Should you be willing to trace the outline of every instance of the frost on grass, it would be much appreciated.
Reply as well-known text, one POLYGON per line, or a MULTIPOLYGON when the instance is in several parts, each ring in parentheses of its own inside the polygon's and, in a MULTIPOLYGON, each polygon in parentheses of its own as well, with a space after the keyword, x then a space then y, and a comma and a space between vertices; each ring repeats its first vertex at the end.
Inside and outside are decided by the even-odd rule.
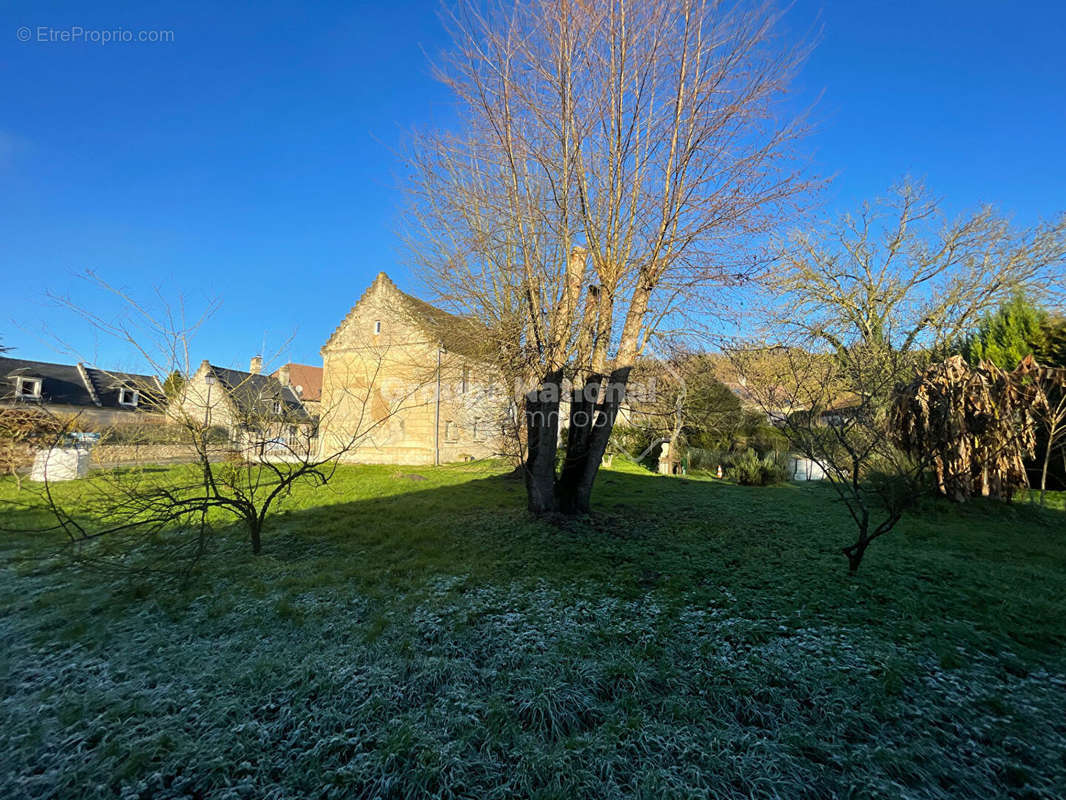
POLYGON ((173 616, 149 599, 71 633, 69 611, 49 604, 54 587, 43 577, 20 578, 2 623, 1 797, 243 798, 370 797, 990 797, 1023 786, 1030 797, 1055 797, 1062 789, 1066 737, 1061 704, 1066 684, 1063 674, 1019 669, 1009 656, 965 651, 950 663, 914 644, 888 642, 865 631, 802 618, 747 618, 727 592, 718 603, 604 595, 603 586, 479 585, 460 576, 433 580, 409 596, 374 601, 334 587, 289 595, 222 584, 173 616))

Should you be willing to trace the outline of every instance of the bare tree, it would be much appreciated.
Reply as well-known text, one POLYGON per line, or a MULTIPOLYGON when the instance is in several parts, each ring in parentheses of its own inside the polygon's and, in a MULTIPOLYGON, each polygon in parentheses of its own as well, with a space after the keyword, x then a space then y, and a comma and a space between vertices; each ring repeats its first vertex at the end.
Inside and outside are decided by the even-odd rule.
MULTIPOLYGON (((795 450, 818 464, 845 504, 858 528, 858 540, 844 550, 852 570, 857 569, 869 544, 892 529, 910 503, 920 496, 926 471, 936 467, 937 447, 901 447, 899 426, 892 419, 897 390, 927 366, 943 358, 980 316, 1020 290, 1035 294, 1054 292, 1066 255, 1066 219, 1018 232, 988 208, 954 222, 943 222, 937 205, 921 187, 905 181, 889 200, 866 205, 857 217, 847 216, 821 236, 800 231, 779 248, 777 269, 768 276, 773 298, 766 317, 767 337, 779 346, 764 350, 739 347, 732 356, 748 390, 788 437, 795 450)), ((1017 437, 1012 433, 983 446, 986 456, 1018 464, 1017 437)), ((940 465, 940 482, 952 483, 961 464, 940 465)), ((956 447, 963 433, 956 431, 939 439, 941 447, 956 447)))
POLYGON ((262 533, 269 517, 298 485, 323 486, 334 477, 339 462, 353 456, 416 399, 432 379, 431 367, 405 365, 405 381, 382 390, 387 364, 403 356, 403 350, 367 341, 350 367, 351 374, 334 376, 341 384, 331 395, 332 403, 312 418, 296 394, 280 380, 257 369, 248 372, 221 368, 204 361, 194 368, 189 358, 194 333, 202 320, 186 325, 180 304, 156 308, 139 302, 95 276, 88 275, 91 285, 119 299, 129 314, 107 319, 68 298, 56 298, 98 330, 117 338, 157 375, 170 375, 171 397, 149 386, 138 387, 145 398, 155 394, 159 404, 166 407, 167 423, 147 430, 143 445, 121 469, 97 469, 81 480, 75 506, 68 504, 65 494, 46 484, 45 493, 59 526, 75 544, 106 537, 131 536, 172 542, 177 550, 198 558, 204 551, 211 531, 225 519, 244 526, 254 554, 262 552, 262 533), (158 454, 148 445, 164 440, 184 463, 169 470, 156 470, 158 454), (320 425, 337 414, 344 417, 327 442, 319 434, 320 425))
MULTIPOLYGON (((1037 298, 1062 291, 1066 253, 1066 214, 1051 222, 1019 231, 989 206, 953 221, 945 219, 939 204, 922 185, 905 179, 884 199, 865 204, 857 215, 847 215, 820 234, 798 231, 778 248, 778 262, 768 281, 775 305, 770 317, 778 336, 814 347, 828 347, 845 359, 853 351, 868 355, 888 351, 929 361, 959 343, 980 318, 1021 292, 1037 298)), ((906 359, 895 360, 903 371, 913 364, 906 359)))
POLYGON ((786 436, 794 452, 817 465, 856 525, 857 540, 842 549, 852 573, 858 570, 869 544, 893 529, 907 509, 919 496, 926 464, 911 458, 894 445, 884 398, 892 393, 892 370, 884 369, 863 370, 849 375, 844 364, 831 355, 815 353, 796 347, 761 347, 751 345, 730 349, 729 355, 751 398, 766 414, 768 419, 786 436))
POLYGON ((450 305, 478 317, 497 333, 502 359, 524 388, 527 497, 532 512, 587 513, 593 483, 637 357, 659 324, 691 303, 707 314, 718 290, 745 280, 752 268, 741 244, 777 225, 808 186, 789 158, 803 125, 782 110, 780 101, 805 52, 775 42, 780 14, 768 3, 725 4, 684 0, 597 0, 587 3, 522 0, 511 5, 464 2, 444 15, 455 43, 436 71, 459 101, 460 123, 456 133, 421 134, 411 153, 410 251, 426 282, 450 305), (558 476, 555 469, 560 401, 569 399, 567 450, 558 476))

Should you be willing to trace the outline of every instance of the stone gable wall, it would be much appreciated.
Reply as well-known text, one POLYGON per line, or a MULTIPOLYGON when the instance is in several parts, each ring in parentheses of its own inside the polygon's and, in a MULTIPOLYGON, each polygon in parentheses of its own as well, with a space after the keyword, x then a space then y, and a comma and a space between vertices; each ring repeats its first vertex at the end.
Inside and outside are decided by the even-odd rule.
POLYGON ((439 374, 441 393, 439 428, 437 422, 438 345, 410 319, 389 288, 375 282, 323 351, 324 373, 320 432, 323 454, 344 450, 354 439, 357 443, 344 453, 342 460, 364 463, 433 464, 439 445, 441 463, 490 457, 499 451, 495 426, 474 421, 489 413, 476 389, 487 382, 485 367, 451 353, 441 352, 439 374))

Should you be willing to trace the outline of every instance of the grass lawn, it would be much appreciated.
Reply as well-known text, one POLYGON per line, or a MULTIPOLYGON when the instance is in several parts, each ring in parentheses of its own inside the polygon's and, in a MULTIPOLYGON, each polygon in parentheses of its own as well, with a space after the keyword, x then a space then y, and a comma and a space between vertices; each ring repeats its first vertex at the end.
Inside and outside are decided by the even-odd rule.
MULTIPOLYGON (((708 480, 666 478, 624 469, 600 473, 593 518, 566 526, 534 521, 525 514, 523 487, 484 468, 406 468, 426 480, 402 477, 395 467, 349 467, 329 487, 297 493, 264 532, 264 555, 254 558, 239 531, 220 536, 190 584, 71 567, 51 534, 0 533, 0 798, 635 797, 1061 797, 1066 795, 1066 512, 1016 505, 932 503, 872 547, 858 576, 849 578, 840 548, 853 536, 845 511, 821 485, 744 488, 708 480)), ((32 525, 40 513, 13 505, 14 487, 0 483, 0 527, 32 525)))

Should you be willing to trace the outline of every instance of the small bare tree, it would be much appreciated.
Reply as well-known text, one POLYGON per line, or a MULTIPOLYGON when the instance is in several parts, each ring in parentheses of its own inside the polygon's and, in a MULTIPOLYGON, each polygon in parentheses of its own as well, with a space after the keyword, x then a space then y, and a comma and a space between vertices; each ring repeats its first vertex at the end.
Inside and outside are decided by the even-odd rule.
POLYGON ((527 504, 532 512, 587 513, 592 487, 634 365, 658 324, 689 305, 706 315, 722 288, 745 280, 753 264, 741 253, 744 240, 774 228, 808 187, 789 157, 803 125, 782 111, 780 100, 806 52, 777 45, 778 12, 768 3, 719 4, 676 0, 597 0, 587 3, 524 0, 510 5, 463 2, 445 14, 455 44, 436 71, 460 103, 458 132, 418 136, 411 157, 410 251, 427 284, 445 302, 482 320, 495 333, 503 361, 524 387, 527 504), (569 400, 567 452, 556 474, 560 402, 569 400))
POLYGON ((905 512, 920 495, 925 465, 911 458, 894 445, 885 398, 891 395, 892 370, 882 368, 851 372, 834 356, 793 347, 759 347, 750 345, 731 349, 729 355, 738 373, 744 378, 747 393, 784 435, 795 453, 817 464, 856 525, 857 540, 842 549, 852 573, 857 571, 870 544, 893 529, 905 512))
MULTIPOLYGON (((96 328, 120 340, 158 375, 170 376, 171 397, 161 396, 157 382, 153 393, 166 409, 167 423, 146 434, 145 445, 163 438, 184 464, 167 471, 155 469, 158 455, 146 446, 120 469, 97 469, 81 481, 75 507, 68 504, 63 493, 44 487, 52 512, 73 543, 120 535, 168 537, 195 558, 202 554, 213 526, 228 518, 244 526, 254 554, 261 553, 263 527, 282 501, 299 485, 324 486, 334 477, 339 462, 354 455, 416 399, 433 378, 430 366, 406 367, 405 381, 382 390, 386 364, 400 356, 389 345, 379 346, 368 340, 348 375, 335 376, 344 384, 331 394, 332 403, 312 418, 291 387, 258 369, 248 372, 220 368, 205 361, 193 369, 189 357, 193 335, 200 323, 185 325, 182 314, 169 305, 156 312, 91 274, 92 285, 118 298, 131 314, 117 319, 106 319, 65 297, 59 300, 96 328), (343 414, 343 425, 334 425, 328 442, 318 435, 321 424, 343 414)), ((153 389, 139 387, 146 397, 153 389)))

